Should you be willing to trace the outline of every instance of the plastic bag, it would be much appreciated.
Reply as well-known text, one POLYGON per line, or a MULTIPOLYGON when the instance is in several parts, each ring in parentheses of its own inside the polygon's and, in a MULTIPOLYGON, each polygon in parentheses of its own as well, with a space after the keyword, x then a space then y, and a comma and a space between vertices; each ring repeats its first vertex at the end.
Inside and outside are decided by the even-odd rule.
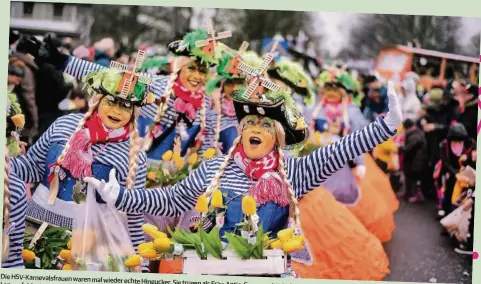
POLYGON ((126 272, 139 272, 139 268, 136 269, 128 268, 124 265, 125 260, 136 254, 129 235, 127 217, 124 213, 119 212, 116 208, 106 204, 101 204, 96 201, 96 193, 94 188, 90 185, 88 185, 86 201, 78 206, 75 213, 73 221, 72 240, 72 270, 93 271, 126 272))
POLYGON ((446 229, 450 234, 455 236, 459 242, 466 242, 469 231, 469 225, 471 221, 471 212, 472 208, 470 204, 471 200, 469 200, 457 208, 451 213, 442 219, 440 222, 446 229))

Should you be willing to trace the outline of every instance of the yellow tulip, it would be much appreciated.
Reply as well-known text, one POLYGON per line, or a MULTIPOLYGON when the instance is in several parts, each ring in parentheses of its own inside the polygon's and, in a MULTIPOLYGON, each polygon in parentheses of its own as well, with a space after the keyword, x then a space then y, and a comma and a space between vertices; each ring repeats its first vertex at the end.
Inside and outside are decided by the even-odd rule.
POLYGON ((291 239, 296 240, 300 241, 304 246, 305 242, 305 237, 301 235, 296 235, 298 236, 295 236, 291 239))
POLYGON ((70 251, 72 248, 72 242, 70 239, 67 244, 67 247, 70 251))
POLYGON ((269 241, 269 237, 267 235, 263 237, 265 238, 263 239, 264 243, 267 243, 269 241))
POLYGON ((71 258, 72 255, 70 250, 65 250, 65 249, 60 251, 59 256, 63 259, 70 262, 71 258))
POLYGON ((169 151, 165 152, 162 156, 163 163, 164 162, 168 162, 172 159, 173 153, 170 149, 169 151))
POLYGON ((22 259, 27 262, 30 262, 34 260, 36 256, 34 252, 30 250, 26 249, 23 249, 21 255, 22 253, 22 259))
POLYGON ((70 264, 65 264, 62 268, 62 270, 72 270, 72 268, 70 264))
POLYGON ((141 265, 141 259, 140 255, 136 255, 129 258, 124 262, 125 266, 129 268, 133 268, 137 267, 141 265))
POLYGON ((321 134, 319 131, 316 131, 314 135, 315 139, 315 143, 317 144, 321 144, 322 139, 321 134))
POLYGON ((166 237, 168 236, 164 233, 157 230, 159 229, 155 226, 151 224, 145 224, 141 226, 142 230, 152 238, 154 239, 162 237, 166 237))
POLYGON ((157 254, 157 253, 154 249, 150 249, 148 248, 141 251, 139 251, 140 256, 146 259, 151 259, 156 258, 157 254))
POLYGON ((183 158, 180 157, 180 158, 175 157, 174 160, 174 164, 177 169, 182 169, 184 167, 185 163, 183 159, 183 158))
POLYGON ((242 210, 244 214, 250 216, 256 213, 256 203, 254 198, 250 196, 245 196, 247 197, 243 197, 242 202, 242 210))
POLYGON ((142 243, 138 245, 138 251, 140 251, 146 249, 150 249, 154 247, 154 246, 153 242, 148 242, 150 243, 142 243))
POLYGON ((221 191, 217 189, 213 193, 211 201, 211 205, 216 208, 219 208, 223 206, 223 196, 221 191))
POLYGON ((153 181, 157 180, 156 179, 157 173, 153 171, 152 171, 148 173, 147 174, 147 179, 153 181))
POLYGON ((294 233, 294 229, 290 228, 286 228, 288 229, 284 229, 280 231, 279 231, 277 235, 280 241, 284 242, 288 240, 291 239, 294 233))
POLYGON ((173 160, 182 158, 180 151, 174 151, 173 154, 172 158, 173 160))
POLYGON ((155 248, 162 250, 169 248, 171 244, 169 239, 167 238, 159 238, 154 240, 154 244, 155 248))
POLYGON ((205 195, 201 195, 198 199, 196 204, 195 209, 198 213, 206 213, 208 210, 208 203, 207 199, 205 195))
POLYGON ((209 159, 213 158, 216 152, 217 151, 213 148, 211 148, 207 149, 203 154, 203 157, 207 159, 209 159))
POLYGON ((25 116, 22 114, 17 114, 13 116, 12 115, 11 119, 15 126, 18 127, 23 127, 25 124, 25 116))
POLYGON ((155 102, 155 97, 152 92, 148 92, 147 94, 146 101, 147 104, 151 104, 155 102))
POLYGON ((280 240, 277 240, 273 241, 270 245, 272 249, 281 249, 283 248, 283 244, 280 240))
POLYGON ((153 231, 151 235, 150 235, 154 240, 156 239, 163 238, 167 238, 167 235, 163 232, 159 231, 155 231, 154 233, 153 231))
POLYGON ((193 153, 192 156, 191 154, 188 160, 189 165, 193 165, 197 163, 198 159, 198 157, 197 153, 193 153))
POLYGON ((291 253, 299 250, 303 248, 303 245, 299 240, 291 239, 283 243, 283 251, 286 253, 291 253))

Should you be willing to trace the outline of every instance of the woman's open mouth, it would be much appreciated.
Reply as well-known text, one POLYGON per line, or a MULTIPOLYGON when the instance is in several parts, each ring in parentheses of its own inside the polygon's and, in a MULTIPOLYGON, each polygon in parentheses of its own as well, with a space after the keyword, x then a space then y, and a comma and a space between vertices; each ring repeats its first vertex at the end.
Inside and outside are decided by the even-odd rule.
POLYGON ((112 121, 116 123, 120 122, 121 120, 117 118, 112 116, 108 116, 108 118, 112 121))
POLYGON ((197 87, 200 83, 201 82, 197 81, 188 80, 189 84, 194 87, 197 87))
POLYGON ((254 147, 255 147, 259 146, 262 142, 260 138, 256 137, 251 137, 249 140, 250 145, 254 147))

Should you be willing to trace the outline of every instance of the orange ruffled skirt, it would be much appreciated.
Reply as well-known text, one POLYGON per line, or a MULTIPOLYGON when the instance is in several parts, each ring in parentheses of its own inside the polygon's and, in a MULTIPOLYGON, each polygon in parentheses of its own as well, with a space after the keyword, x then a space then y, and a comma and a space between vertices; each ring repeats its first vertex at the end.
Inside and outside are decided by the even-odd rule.
POLYGON ((352 280, 382 280, 389 272, 389 260, 379 239, 368 231, 362 223, 341 203, 335 200, 331 193, 321 187, 306 195, 299 201, 301 224, 313 261, 311 265, 293 261, 291 263, 293 270, 302 278, 352 280))
POLYGON ((365 154, 366 173, 363 179, 358 182, 360 193, 360 199, 354 204, 346 207, 358 218, 368 231, 375 235, 382 242, 389 242, 392 238, 392 234, 395 228, 394 216, 393 212, 398 208, 399 204, 397 199, 392 189, 390 182, 385 173, 379 168, 368 154, 365 154))

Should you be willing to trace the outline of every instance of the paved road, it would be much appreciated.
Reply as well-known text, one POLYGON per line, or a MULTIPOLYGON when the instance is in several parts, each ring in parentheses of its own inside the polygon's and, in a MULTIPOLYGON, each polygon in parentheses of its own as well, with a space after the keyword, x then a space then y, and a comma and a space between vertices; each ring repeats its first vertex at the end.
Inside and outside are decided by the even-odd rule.
POLYGON ((401 203, 400 207, 395 217, 397 227, 393 234, 393 238, 389 243, 385 244, 386 251, 389 256, 391 264, 391 273, 384 281, 418 282, 451 283, 471 284, 472 257, 455 253, 449 239, 440 235, 441 229, 441 225, 433 218, 435 206, 433 202, 427 202, 423 204, 417 204, 401 203))

